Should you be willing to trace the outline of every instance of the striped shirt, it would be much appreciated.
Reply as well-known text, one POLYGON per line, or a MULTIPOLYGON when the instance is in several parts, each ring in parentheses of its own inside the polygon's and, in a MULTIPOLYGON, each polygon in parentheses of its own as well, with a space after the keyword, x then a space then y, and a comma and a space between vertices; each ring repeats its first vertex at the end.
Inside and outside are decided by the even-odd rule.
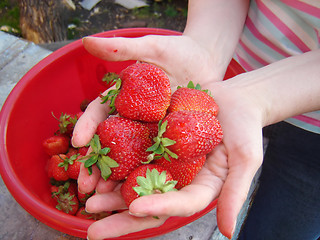
MULTIPOLYGON (((236 51, 235 58, 242 66, 245 70, 250 71, 262 67, 271 63, 288 57, 317 49, 320 47, 320 0, 251 0, 248 14, 243 32, 236 51)), ((314 112, 305 114, 288 119, 286 121, 303 129, 320 134, 320 110, 314 112)))

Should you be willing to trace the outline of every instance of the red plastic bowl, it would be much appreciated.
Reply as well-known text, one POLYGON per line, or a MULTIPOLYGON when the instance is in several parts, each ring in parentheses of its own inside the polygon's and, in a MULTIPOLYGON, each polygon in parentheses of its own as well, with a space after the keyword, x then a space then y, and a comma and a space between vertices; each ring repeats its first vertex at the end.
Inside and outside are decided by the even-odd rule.
MULTIPOLYGON (((84 48, 80 40, 68 45, 51 54, 36 65, 22 78, 11 92, 2 108, 0 115, 0 165, 1 175, 8 189, 19 204, 32 215, 45 224, 55 229, 74 236, 85 238, 87 228, 93 222, 62 213, 54 208, 50 203, 49 180, 45 171, 45 165, 47 157, 42 148, 42 141, 53 134, 57 126, 56 120, 52 117, 51 112, 58 116, 61 112, 74 113, 78 112, 80 103, 84 99, 93 99, 105 89, 100 79, 107 71, 118 72, 133 62, 106 62, 90 55, 84 48)), ((149 238, 167 233, 185 225, 197 219, 212 210, 217 205, 215 200, 206 209, 189 217, 170 217, 161 227, 146 230, 122 236, 116 239, 136 239, 149 238)), ((150 34, 165 35, 179 35, 180 33, 170 30, 146 28, 126 29, 105 32, 94 35, 101 37, 112 37, 116 36, 127 37, 139 37, 150 34)), ((242 68, 232 59, 225 77, 228 78, 243 72, 242 68)))

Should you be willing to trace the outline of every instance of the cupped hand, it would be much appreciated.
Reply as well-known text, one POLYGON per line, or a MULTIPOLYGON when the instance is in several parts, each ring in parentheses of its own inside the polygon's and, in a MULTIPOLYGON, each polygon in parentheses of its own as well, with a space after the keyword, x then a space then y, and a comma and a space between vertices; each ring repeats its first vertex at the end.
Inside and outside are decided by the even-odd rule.
MULTIPOLYGON (((104 38, 88 37, 83 39, 84 47, 92 54, 102 59, 110 61, 115 61, 136 60, 153 64, 163 69, 169 77, 172 89, 175 90, 178 85, 186 86, 190 79, 202 85, 208 82, 222 80, 226 68, 219 63, 218 57, 211 56, 205 47, 200 45, 189 37, 185 36, 169 36, 149 35, 138 38, 104 38)), ((73 146, 78 147, 86 145, 91 139, 94 134, 99 123, 106 119, 110 110, 107 104, 101 104, 101 100, 99 97, 89 104, 85 112, 76 124, 73 134, 72 142, 73 146)), ((86 171, 81 171, 79 179, 79 187, 82 192, 90 192, 96 187, 99 177, 94 173, 99 171, 95 168, 91 176, 88 175, 86 171)))
MULTIPOLYGON (((203 88, 209 88, 220 108, 218 117, 224 132, 223 142, 218 145, 208 156, 206 164, 191 184, 178 191, 141 197, 132 202, 128 211, 113 215, 102 220, 93 223, 88 230, 88 239, 100 239, 120 236, 128 233, 159 226, 170 216, 189 216, 205 208, 210 202, 219 197, 217 208, 218 225, 221 232, 231 239, 235 226, 237 216, 247 196, 251 182, 262 161, 263 152, 262 145, 262 113, 255 100, 241 88, 236 87, 233 83, 243 76, 239 76, 223 82, 218 81, 222 74, 213 74, 214 70, 206 70, 213 61, 206 59, 207 66, 199 62, 199 69, 204 69, 204 76, 200 70, 200 78, 192 69, 192 65, 185 62, 190 58, 173 63, 168 55, 169 43, 163 45, 162 51, 157 48, 150 53, 150 49, 144 53, 138 51, 140 42, 132 38, 134 49, 128 50, 129 44, 126 39, 118 39, 114 41, 110 39, 84 39, 85 47, 95 55, 104 59, 116 61, 131 59, 135 59, 152 63, 158 65, 166 71, 174 85, 185 84, 190 80, 200 83, 203 88), (154 219, 149 216, 159 216, 161 219, 154 219), (139 59, 137 55, 145 57, 139 59), (152 56, 160 61, 153 60, 152 56), (167 65, 163 64, 167 61, 167 65)), ((88 192, 96 187, 98 194, 87 200, 86 209, 90 212, 95 212, 125 208, 124 203, 119 191, 119 183, 110 181, 103 182, 99 176, 98 169, 94 168, 91 176, 82 168, 78 181, 80 191, 88 192)), ((73 143, 79 146, 88 142, 99 122, 103 121, 106 117, 107 107, 100 104, 99 99, 89 105, 88 109, 80 119, 75 128, 73 143)), ((178 49, 171 48, 173 56, 177 56, 178 49)), ((150 46, 160 39, 149 41, 150 46)), ((176 37, 172 37, 164 41, 170 41, 176 37)), ((149 42, 148 36, 143 41, 149 42)), ((200 61, 200 54, 195 62, 200 61)), ((180 53, 183 57, 183 46, 180 53)), ((191 49, 185 49, 186 53, 191 49)), ((192 40, 186 38, 187 42, 192 40)))

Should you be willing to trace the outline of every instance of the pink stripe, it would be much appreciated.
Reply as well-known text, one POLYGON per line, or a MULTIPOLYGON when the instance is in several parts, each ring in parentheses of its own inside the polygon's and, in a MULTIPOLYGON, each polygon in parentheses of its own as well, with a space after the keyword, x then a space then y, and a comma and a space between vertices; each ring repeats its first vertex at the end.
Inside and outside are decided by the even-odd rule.
POLYGON ((240 64, 245 70, 250 71, 254 70, 254 68, 247 62, 237 54, 237 57, 240 64))
POLYGON ((303 52, 306 52, 311 50, 292 30, 285 24, 268 8, 265 5, 261 0, 257 0, 257 5, 260 10, 269 20, 271 22, 293 43, 303 52))
POLYGON ((242 41, 241 39, 239 42, 239 43, 248 54, 254 59, 261 64, 264 65, 264 66, 270 64, 264 60, 257 55, 245 45, 242 41))
POLYGON ((316 119, 314 119, 304 115, 301 115, 297 116, 293 117, 293 118, 303 122, 305 122, 311 125, 315 126, 320 127, 320 121, 316 119))
POLYGON ((261 34, 254 25, 252 21, 249 17, 247 17, 246 24, 246 25, 253 35, 259 40, 265 44, 272 49, 285 57, 289 57, 290 55, 281 49, 279 48, 261 34))
POLYGON ((291 0, 280 0, 284 3, 289 6, 298 10, 306 13, 315 17, 319 18, 320 14, 320 10, 319 8, 306 3, 301 1, 291 0))

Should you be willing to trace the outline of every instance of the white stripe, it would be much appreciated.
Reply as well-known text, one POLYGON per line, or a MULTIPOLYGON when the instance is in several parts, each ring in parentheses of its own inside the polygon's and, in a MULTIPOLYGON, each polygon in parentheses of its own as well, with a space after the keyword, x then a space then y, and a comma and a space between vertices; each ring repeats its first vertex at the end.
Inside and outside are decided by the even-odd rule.
MULTIPOLYGON (((310 49, 314 49, 317 45, 314 40, 315 39, 311 38, 309 34, 305 32, 305 30, 299 25, 298 25, 293 17, 287 14, 287 13, 288 12, 283 9, 287 9, 291 12, 292 12, 291 8, 284 4, 279 1, 277 1, 279 5, 274 2, 275 1, 266 0, 262 0, 267 7, 274 13, 278 16, 281 21, 299 37, 310 49)), ((306 29, 307 28, 311 26, 305 24, 306 29)), ((296 17, 300 17, 296 14, 295 13, 296 17)))

